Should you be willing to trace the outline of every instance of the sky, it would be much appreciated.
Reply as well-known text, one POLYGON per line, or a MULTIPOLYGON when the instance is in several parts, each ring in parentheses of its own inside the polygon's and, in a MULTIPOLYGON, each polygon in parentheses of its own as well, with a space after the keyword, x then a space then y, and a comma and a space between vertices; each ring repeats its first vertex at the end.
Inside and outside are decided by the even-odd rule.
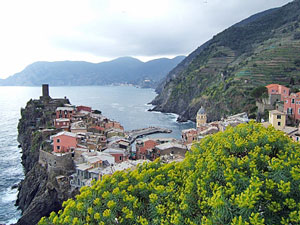
POLYGON ((135 57, 143 61, 147 61, 155 58, 166 57, 170 58, 180 55, 187 55, 216 34, 230 26, 256 13, 267 9, 282 6, 292 0, 25 0, 0 1, 0 78, 5 78, 24 69, 28 65, 36 61, 54 61, 69 60, 95 62, 107 61, 118 57, 127 56, 135 57))

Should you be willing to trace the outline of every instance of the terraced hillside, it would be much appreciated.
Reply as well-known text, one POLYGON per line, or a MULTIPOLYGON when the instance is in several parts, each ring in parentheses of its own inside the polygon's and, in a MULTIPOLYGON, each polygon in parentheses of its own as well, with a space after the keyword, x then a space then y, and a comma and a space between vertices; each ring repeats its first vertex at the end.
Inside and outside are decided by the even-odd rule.
POLYGON ((270 83, 278 83, 289 86, 300 87, 300 1, 296 0, 280 8, 270 10, 253 16, 227 29, 214 37, 203 47, 201 46, 183 61, 178 67, 171 71, 164 82, 162 88, 158 90, 159 94, 153 102, 156 106, 154 110, 166 112, 172 112, 180 115, 179 119, 182 120, 190 119, 194 120, 197 111, 202 104, 207 110, 209 120, 219 119, 223 116, 244 111, 254 115, 256 110, 255 105, 255 101, 250 94, 252 89, 261 85, 266 85, 270 83))

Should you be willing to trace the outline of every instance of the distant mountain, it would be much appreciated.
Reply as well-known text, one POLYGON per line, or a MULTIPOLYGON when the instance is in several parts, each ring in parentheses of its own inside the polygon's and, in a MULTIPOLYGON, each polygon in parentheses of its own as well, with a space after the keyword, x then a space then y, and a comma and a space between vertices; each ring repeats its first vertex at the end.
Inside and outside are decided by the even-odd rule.
POLYGON ((128 83, 126 84, 140 85, 144 87, 154 87, 159 81, 165 77, 168 72, 184 59, 184 56, 179 56, 172 59, 162 58, 149 61, 145 63, 137 59, 130 57, 122 57, 111 61, 99 63, 92 63, 81 61, 68 61, 46 62, 36 62, 28 66, 22 71, 11 76, 6 79, 0 81, 0 85, 5 85, 36 86, 47 83, 53 86, 74 85, 100 85, 121 84, 128 83))
POLYGON ((230 27, 217 35, 194 51, 173 69, 160 84, 156 90, 159 94, 152 102, 156 107, 152 110, 176 113, 180 115, 179 120, 184 121, 188 119, 195 120, 196 113, 200 106, 204 106, 208 114, 208 120, 217 120, 224 116, 240 112, 245 111, 254 116, 256 111, 255 100, 251 95, 251 91, 256 87, 273 83, 277 83, 298 88, 300 88, 300 0, 294 0, 294 1, 282 7, 268 10, 254 15, 230 27))

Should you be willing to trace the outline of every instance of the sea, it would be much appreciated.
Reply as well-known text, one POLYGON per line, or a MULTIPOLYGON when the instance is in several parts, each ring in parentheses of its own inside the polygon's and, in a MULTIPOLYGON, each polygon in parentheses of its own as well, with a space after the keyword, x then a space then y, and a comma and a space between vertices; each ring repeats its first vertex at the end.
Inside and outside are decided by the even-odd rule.
MULTIPOLYGON (((157 95, 153 89, 144 89, 131 86, 63 86, 61 87, 49 87, 49 93, 52 98, 62 98, 66 96, 72 104, 90 106, 94 109, 100 110, 102 114, 111 119, 118 121, 124 126, 125 130, 130 130, 152 126, 156 126, 171 129, 173 132, 169 134, 157 134, 152 136, 181 138, 181 130, 195 127, 195 123, 190 121, 183 123, 176 123, 177 115, 173 114, 156 112, 148 112, 153 106, 149 104, 157 95)), ((20 109, 25 107, 27 102, 31 99, 38 99, 42 91, 41 87, 0 87, 0 224, 11 224, 16 223, 22 212, 15 207, 15 203, 17 196, 17 189, 11 189, 12 186, 19 183, 24 177, 23 168, 21 162, 21 150, 18 146, 17 135, 17 127, 20 116, 20 109)))

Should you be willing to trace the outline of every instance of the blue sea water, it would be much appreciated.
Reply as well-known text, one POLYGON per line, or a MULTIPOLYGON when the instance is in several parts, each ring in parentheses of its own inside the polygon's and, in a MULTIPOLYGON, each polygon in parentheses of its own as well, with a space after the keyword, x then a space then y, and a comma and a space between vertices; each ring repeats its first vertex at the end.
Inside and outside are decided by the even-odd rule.
MULTIPOLYGON (((157 126, 167 128, 174 131, 170 134, 159 134, 159 136, 172 137, 180 139, 182 129, 190 128, 195 126, 194 122, 176 123, 177 116, 174 114, 165 114, 157 112, 147 112, 152 106, 148 104, 156 95, 153 89, 142 89, 130 86, 81 86, 79 87, 50 87, 50 96, 54 98, 61 98, 65 96, 75 105, 86 105, 101 111, 103 115, 120 122, 124 126, 125 130, 129 130, 151 126, 157 126)), ((18 149, 17 134, 17 126, 20 115, 20 108, 25 107, 27 102, 31 99, 37 99, 41 94, 41 87, 0 87, 0 183, 0 224, 8 224, 16 222, 22 213, 14 206, 17 195, 17 189, 12 190, 11 186, 19 183, 24 176, 21 161, 21 149, 18 149)))

